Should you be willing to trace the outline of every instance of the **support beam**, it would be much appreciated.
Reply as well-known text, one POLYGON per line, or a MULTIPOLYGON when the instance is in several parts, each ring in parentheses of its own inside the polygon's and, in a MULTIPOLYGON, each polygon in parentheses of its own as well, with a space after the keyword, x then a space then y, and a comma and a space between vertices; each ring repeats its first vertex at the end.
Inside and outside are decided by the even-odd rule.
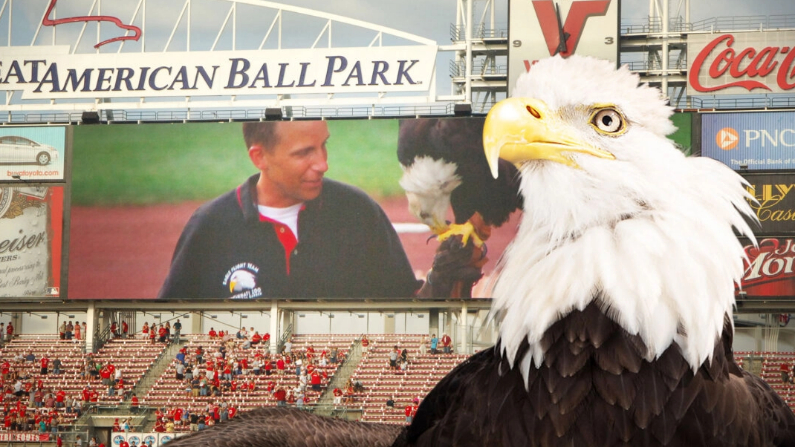
POLYGON ((270 318, 270 331, 271 337, 270 350, 271 354, 276 354, 278 341, 280 338, 279 313, 278 301, 274 299, 271 303, 270 318))

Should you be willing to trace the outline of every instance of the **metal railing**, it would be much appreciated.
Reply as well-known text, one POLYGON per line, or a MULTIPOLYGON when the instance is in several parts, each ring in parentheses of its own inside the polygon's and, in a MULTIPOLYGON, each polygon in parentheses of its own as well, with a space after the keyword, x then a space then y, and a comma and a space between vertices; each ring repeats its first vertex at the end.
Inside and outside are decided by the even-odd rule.
MULTIPOLYGON (((488 28, 484 25, 481 25, 474 28, 472 32, 472 39, 507 39, 508 35, 508 30, 507 26, 501 26, 497 28, 488 28)), ((462 25, 450 24, 450 32, 451 42, 466 41, 466 28, 462 25)))
MULTIPOLYGON (((681 17, 672 18, 669 22, 669 32, 694 32, 705 31, 709 32, 730 31, 741 31, 783 29, 795 29, 795 14, 765 16, 761 15, 749 16, 738 16, 716 17, 688 23, 681 17)), ((619 29, 622 35, 629 34, 662 33, 663 23, 661 19, 648 17, 641 19, 623 19, 619 29)))
MULTIPOLYGON (((508 68, 507 64, 495 64, 479 60, 473 64, 472 69, 473 76, 487 76, 492 75, 507 76, 508 72, 508 68)), ((462 61, 449 61, 450 76, 455 77, 465 76, 466 72, 466 64, 462 61)))

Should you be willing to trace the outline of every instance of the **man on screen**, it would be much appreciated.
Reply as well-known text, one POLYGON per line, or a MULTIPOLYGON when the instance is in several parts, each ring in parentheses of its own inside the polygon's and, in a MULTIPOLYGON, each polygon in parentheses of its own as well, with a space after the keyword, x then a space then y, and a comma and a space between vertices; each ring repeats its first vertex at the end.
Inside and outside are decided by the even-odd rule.
POLYGON ((328 168, 326 144, 330 137, 326 121, 280 122, 245 122, 243 132, 250 159, 259 172, 234 190, 200 207, 189 220, 177 244, 169 273, 159 293, 159 298, 228 298, 243 299, 279 297, 406 297, 415 295, 422 284, 415 277, 395 231, 381 208, 363 192, 353 187, 323 177, 328 168))

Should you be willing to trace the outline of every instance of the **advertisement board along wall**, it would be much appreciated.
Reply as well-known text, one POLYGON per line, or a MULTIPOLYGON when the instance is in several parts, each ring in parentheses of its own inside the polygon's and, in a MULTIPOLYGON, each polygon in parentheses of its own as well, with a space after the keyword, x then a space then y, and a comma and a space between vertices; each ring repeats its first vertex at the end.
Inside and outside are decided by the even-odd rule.
POLYGON ((718 160, 735 170, 742 169, 754 170, 795 169, 795 112, 744 112, 740 113, 712 113, 702 114, 702 132, 701 145, 702 155, 718 160))

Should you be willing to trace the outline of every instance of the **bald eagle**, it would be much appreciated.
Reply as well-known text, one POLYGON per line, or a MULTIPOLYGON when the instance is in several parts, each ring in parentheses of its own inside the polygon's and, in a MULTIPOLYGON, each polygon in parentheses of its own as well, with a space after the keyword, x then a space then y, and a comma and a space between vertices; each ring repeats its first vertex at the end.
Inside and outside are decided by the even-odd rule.
POLYGON ((795 415, 764 381, 740 369, 732 356, 734 285, 743 275, 743 250, 733 230, 754 238, 742 215, 753 216, 741 178, 725 166, 707 158, 686 158, 665 136, 674 130, 668 118, 672 112, 656 89, 639 84, 639 77, 606 61, 574 56, 542 60, 518 81, 513 97, 495 105, 485 121, 484 144, 488 160, 507 159, 519 167, 524 195, 523 218, 516 237, 504 255, 494 289, 493 314, 500 326, 497 346, 478 353, 451 372, 428 394, 407 432, 393 445, 430 446, 756 446, 795 445, 795 415))
POLYGON ((501 175, 495 178, 490 175, 490 168, 484 155, 482 137, 484 118, 417 119, 401 121, 398 142, 398 158, 404 172, 400 184, 407 194, 410 211, 443 240, 457 234, 461 235, 463 244, 471 237, 478 246, 490 236, 490 226, 499 227, 507 221, 511 214, 521 206, 517 170, 510 162, 500 161, 497 165, 501 175), (450 226, 445 218, 450 205, 456 221, 450 226))

